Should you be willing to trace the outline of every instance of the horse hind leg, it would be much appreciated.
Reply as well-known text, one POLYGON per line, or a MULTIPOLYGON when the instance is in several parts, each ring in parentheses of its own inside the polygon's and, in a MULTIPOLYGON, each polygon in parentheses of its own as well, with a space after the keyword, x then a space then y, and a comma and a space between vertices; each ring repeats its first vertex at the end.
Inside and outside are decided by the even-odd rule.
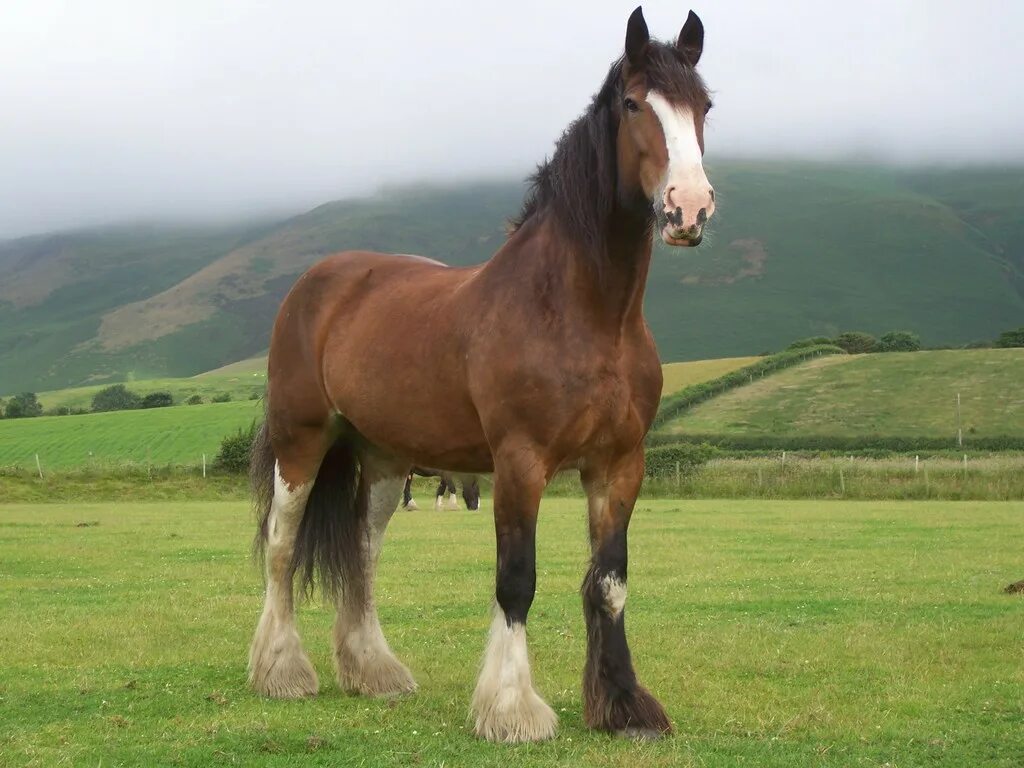
POLYGON ((388 696, 411 692, 417 687, 409 670, 393 653, 382 631, 373 594, 376 570, 386 528, 399 503, 407 468, 398 467, 379 459, 364 456, 356 504, 364 505, 365 532, 362 549, 364 579, 359 588, 348 590, 336 599, 337 616, 334 627, 334 656, 338 682, 344 690, 371 696, 388 696))
POLYGON ((268 509, 262 510, 261 532, 266 581, 264 608, 251 644, 249 656, 249 683, 259 694, 275 698, 296 698, 315 695, 318 689, 317 675, 303 649, 296 626, 293 585, 296 540, 322 454, 315 450, 306 453, 307 459, 297 460, 290 456, 275 460, 265 424, 254 447, 253 480, 258 496, 272 493, 268 509))

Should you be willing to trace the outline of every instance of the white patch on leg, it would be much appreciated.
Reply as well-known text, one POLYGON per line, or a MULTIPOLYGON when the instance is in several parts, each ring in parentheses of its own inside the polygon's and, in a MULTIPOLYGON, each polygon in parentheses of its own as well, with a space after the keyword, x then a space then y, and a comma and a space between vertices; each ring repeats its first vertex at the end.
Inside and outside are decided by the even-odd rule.
POLYGON ((395 657, 382 632, 373 595, 375 574, 386 528, 396 508, 402 483, 398 477, 378 481, 370 486, 367 514, 366 540, 363 549, 366 560, 365 581, 367 592, 365 605, 348 610, 342 601, 337 605, 338 613, 334 628, 335 661, 339 684, 347 690, 374 696, 394 695, 415 690, 416 684, 409 670, 395 657))
POLYGON ((627 588, 626 583, 613 574, 606 574, 600 581, 604 597, 605 607, 610 617, 615 621, 622 614, 626 600, 627 594, 627 588))
POLYGON ((282 478, 279 466, 275 466, 274 494, 267 525, 267 538, 265 558, 266 586, 264 609, 250 648, 249 669, 249 683, 261 694, 277 698, 294 698, 316 694, 318 687, 317 676, 304 651, 295 625, 291 564, 296 536, 313 483, 290 485, 282 478))
POLYGON ((489 740, 510 743, 545 740, 554 737, 558 717, 533 689, 526 639, 525 627, 521 624, 508 625, 503 611, 498 606, 492 623, 487 647, 472 702, 476 735, 489 740))
POLYGON ((443 508, 443 495, 438 494, 435 499, 435 511, 441 511, 443 508))

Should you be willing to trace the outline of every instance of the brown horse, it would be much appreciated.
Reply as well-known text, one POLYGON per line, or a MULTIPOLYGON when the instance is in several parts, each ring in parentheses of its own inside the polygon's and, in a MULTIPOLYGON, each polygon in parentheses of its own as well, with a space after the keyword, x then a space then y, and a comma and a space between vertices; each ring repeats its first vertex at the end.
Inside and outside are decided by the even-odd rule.
POLYGON ((319 683, 295 630, 293 575, 310 587, 316 573, 338 608, 333 640, 338 683, 347 691, 390 696, 415 689, 414 677, 392 652, 381 630, 373 596, 374 576, 384 533, 413 464, 464 473, 493 473, 497 561, 495 614, 471 707, 477 735, 507 743, 553 737, 557 716, 533 688, 524 627, 535 590, 535 535, 541 492, 559 468, 578 468, 588 499, 592 560, 581 589, 588 639, 583 688, 585 722, 592 728, 634 735, 665 734, 672 727, 661 705, 636 679, 624 631, 628 525, 644 472, 643 442, 659 403, 662 378, 657 352, 642 311, 655 223, 666 244, 696 246, 714 209, 714 194, 702 166, 704 120, 711 101, 695 68, 703 47, 703 26, 692 11, 673 45, 651 41, 639 7, 628 20, 623 58, 613 64, 591 105, 561 136, 552 159, 539 167, 526 202, 505 244, 486 264, 451 269, 428 259, 366 252, 343 252, 325 259, 301 276, 281 305, 270 344, 266 422, 254 449, 253 475, 262 518, 257 542, 265 548, 266 599, 250 652, 250 682, 258 692, 275 698, 315 695, 319 683))

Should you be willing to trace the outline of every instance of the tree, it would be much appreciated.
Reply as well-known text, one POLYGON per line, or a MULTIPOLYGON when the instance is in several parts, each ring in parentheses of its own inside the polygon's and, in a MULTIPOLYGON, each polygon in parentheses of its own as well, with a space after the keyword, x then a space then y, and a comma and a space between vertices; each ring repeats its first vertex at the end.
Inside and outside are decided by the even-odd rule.
POLYGON ((26 392, 12 396, 7 402, 4 411, 7 418, 21 418, 36 417, 42 415, 43 410, 42 405, 38 400, 36 394, 32 392, 26 392))
POLYGON ((844 332, 835 339, 835 344, 850 354, 855 354, 868 353, 876 351, 878 343, 877 339, 873 336, 869 334, 861 332, 844 332))
POLYGON ((1024 347, 1024 326, 1015 329, 1004 331, 997 339, 995 343, 995 347, 1006 348, 1017 348, 1024 347))
POLYGON ((124 384, 116 384, 105 388, 94 395, 91 406, 92 412, 101 412, 136 409, 141 407, 142 400, 139 395, 128 390, 124 384))
POLYGON ((147 409, 152 408, 167 407, 173 405, 173 398, 170 392, 153 392, 144 396, 141 403, 141 408, 147 409))
POLYGON ((877 351, 882 352, 911 352, 920 350, 921 346, 920 339, 916 334, 908 331, 891 331, 881 336, 878 342, 877 351))

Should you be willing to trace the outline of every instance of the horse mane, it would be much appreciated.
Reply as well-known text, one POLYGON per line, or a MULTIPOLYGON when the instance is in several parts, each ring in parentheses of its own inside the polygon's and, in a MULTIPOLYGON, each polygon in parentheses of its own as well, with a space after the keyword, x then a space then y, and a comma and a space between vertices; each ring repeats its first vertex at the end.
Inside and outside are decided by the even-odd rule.
MULTIPOLYGON (((550 211, 566 235, 581 244, 584 255, 599 267, 607 255, 608 222, 617 203, 630 203, 619 199, 616 139, 622 90, 624 60, 620 58, 612 64, 602 85, 583 114, 569 125, 558 140, 552 157, 539 164, 528 180, 529 185, 520 213, 509 221, 509 234, 514 233, 541 211, 550 211)), ((701 78, 676 47, 651 41, 648 46, 645 71, 650 88, 656 89, 673 102, 700 106, 707 100, 707 90, 701 78)), ((654 219, 652 211, 646 210, 645 214, 654 219)))

